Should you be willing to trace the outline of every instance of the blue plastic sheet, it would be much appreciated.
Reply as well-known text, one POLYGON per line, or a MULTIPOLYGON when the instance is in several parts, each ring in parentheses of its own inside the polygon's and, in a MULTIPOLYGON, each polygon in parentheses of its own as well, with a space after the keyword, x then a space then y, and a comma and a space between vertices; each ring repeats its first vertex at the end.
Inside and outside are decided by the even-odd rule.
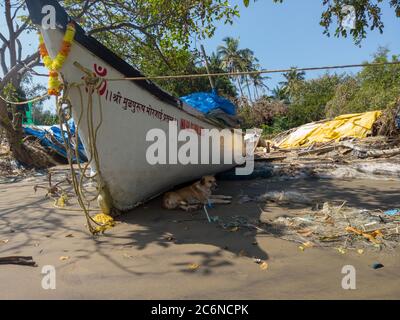
POLYGON ((215 109, 222 109, 226 113, 232 115, 236 115, 236 107, 232 102, 225 98, 218 96, 217 92, 214 89, 212 92, 206 93, 203 92, 195 93, 179 98, 183 101, 194 108, 205 114, 215 109))
MULTIPOLYGON (((49 128, 33 127, 24 127, 24 131, 26 135, 31 135, 37 137, 42 145, 53 150, 63 157, 67 159, 67 153, 64 147, 64 141, 62 135, 64 133, 65 140, 68 141, 68 136, 66 130, 61 130, 58 125, 54 125, 49 128), (54 140, 50 139, 50 135, 54 140)), ((87 161, 87 156, 80 138, 78 138, 78 149, 79 159, 81 163, 87 161)), ((76 130, 74 122, 72 118, 68 123, 69 128, 72 135, 75 135, 76 130)), ((75 148, 73 141, 69 142, 71 148, 74 150, 75 148)), ((77 160, 74 153, 73 156, 73 161, 76 162, 77 160)))

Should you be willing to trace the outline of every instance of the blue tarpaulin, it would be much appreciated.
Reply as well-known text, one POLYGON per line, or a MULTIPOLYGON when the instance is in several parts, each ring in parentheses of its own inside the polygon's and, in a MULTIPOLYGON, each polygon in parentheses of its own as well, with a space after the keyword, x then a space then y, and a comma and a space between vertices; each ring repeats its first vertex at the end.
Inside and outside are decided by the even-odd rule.
POLYGON ((236 115, 236 108, 234 104, 229 100, 220 96, 219 97, 217 93, 214 89, 212 92, 207 93, 203 92, 195 93, 179 98, 189 105, 205 114, 213 110, 218 108, 222 110, 226 113, 230 115, 236 115))
MULTIPOLYGON (((37 137, 42 145, 49 148, 53 150, 58 154, 66 158, 67 158, 67 153, 64 147, 64 141, 62 135, 62 131, 58 125, 55 125, 50 127, 40 126, 25 126, 24 131, 26 135, 31 135, 37 137)), ((78 139, 78 148, 79 160, 82 162, 87 161, 86 154, 82 143, 80 139, 78 139)), ((69 126, 71 134, 75 136, 75 124, 72 118, 67 125, 69 126)), ((70 146, 74 151, 75 149, 74 141, 70 141, 70 146)), ((68 141, 68 137, 66 129, 63 130, 66 141, 68 141)), ((76 162, 75 152, 73 155, 73 161, 76 162)))

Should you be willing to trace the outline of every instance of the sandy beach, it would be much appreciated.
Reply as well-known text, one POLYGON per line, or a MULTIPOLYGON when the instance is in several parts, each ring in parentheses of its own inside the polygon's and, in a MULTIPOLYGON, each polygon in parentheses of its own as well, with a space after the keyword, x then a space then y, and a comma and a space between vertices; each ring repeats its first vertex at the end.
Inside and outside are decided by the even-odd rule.
MULTIPOLYGON (((311 248, 301 251, 296 243, 280 239, 278 235, 269 234, 241 228, 235 232, 224 230, 214 223, 209 223, 203 212, 191 213, 161 210, 159 198, 118 218, 117 225, 101 236, 93 238, 85 228, 84 216, 73 202, 62 210, 54 207, 52 200, 44 198, 45 190, 34 193, 33 184, 47 180, 44 176, 0 185, 0 256, 20 255, 33 257, 38 264, 37 268, 13 265, 0 265, 0 299, 355 299, 400 299, 400 251, 381 251, 367 250, 362 254, 349 250, 344 255, 331 248, 311 248), (340 284, 344 275, 340 272, 345 265, 353 265, 356 270, 356 290, 344 290, 340 284), (56 290, 44 290, 41 285, 43 277, 41 272, 44 265, 53 265, 56 269, 56 290), (265 260, 269 267, 263 271, 253 258, 265 260), (383 268, 375 270, 370 267, 375 261, 384 264, 383 268)), ((359 180, 296 179, 285 181, 273 181, 266 179, 244 181, 220 181, 219 193, 234 196, 233 204, 211 208, 210 215, 222 218, 238 215, 256 219, 262 214, 267 217, 290 216, 302 209, 295 206, 268 203, 265 207, 253 202, 239 204, 238 199, 245 194, 250 196, 273 190, 297 191, 319 202, 338 200, 347 200, 349 205, 361 208, 388 209, 398 205, 399 194, 397 181, 359 180)))

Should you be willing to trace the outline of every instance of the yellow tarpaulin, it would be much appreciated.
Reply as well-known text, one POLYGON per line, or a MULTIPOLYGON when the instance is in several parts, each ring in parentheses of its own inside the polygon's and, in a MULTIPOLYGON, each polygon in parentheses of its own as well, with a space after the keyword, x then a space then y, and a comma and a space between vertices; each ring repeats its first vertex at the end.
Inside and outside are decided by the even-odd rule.
POLYGON ((297 130, 290 134, 276 145, 281 148, 291 148, 295 147, 306 146, 316 142, 327 142, 345 137, 365 138, 371 130, 374 123, 381 115, 381 111, 372 111, 363 113, 342 115, 337 117, 333 120, 320 123, 311 123, 301 126, 297 130))

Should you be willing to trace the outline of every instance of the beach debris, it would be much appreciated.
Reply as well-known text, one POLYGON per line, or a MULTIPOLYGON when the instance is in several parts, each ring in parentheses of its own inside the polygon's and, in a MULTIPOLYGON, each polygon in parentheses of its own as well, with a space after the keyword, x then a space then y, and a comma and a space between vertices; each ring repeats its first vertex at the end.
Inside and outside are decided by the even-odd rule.
POLYGON ((345 253, 346 255, 346 249, 342 247, 339 247, 335 249, 340 253, 344 255, 345 253))
POLYGON ((61 261, 65 261, 70 259, 70 257, 68 256, 60 256, 59 259, 61 261))
POLYGON ((96 214, 92 219, 98 224, 100 224, 94 229, 96 229, 96 233, 103 233, 107 230, 110 229, 115 226, 116 223, 112 217, 103 213, 98 213, 100 214, 96 214))
POLYGON ((383 268, 385 266, 383 264, 379 263, 373 263, 371 266, 372 268, 376 270, 377 269, 383 268))
POLYGON ((307 204, 311 204, 312 201, 309 198, 302 194, 298 192, 292 191, 275 191, 271 192, 268 192, 256 197, 256 201, 259 202, 263 202, 270 201, 280 203, 292 203, 307 204))
POLYGON ((260 269, 263 270, 267 270, 269 266, 267 262, 262 260, 263 259, 258 258, 254 258, 254 262, 259 265, 260 269))
POLYGON ((7 244, 9 241, 9 239, 2 239, 4 240, 0 240, 0 244, 7 244))
POLYGON ((364 253, 364 249, 358 249, 357 252, 360 256, 361 255, 364 253))
POLYGON ((169 233, 165 235, 164 238, 166 241, 171 242, 175 241, 177 239, 173 236, 174 235, 169 233))
POLYGON ((37 184, 33 186, 35 193, 36 193, 38 189, 43 189, 47 191, 45 195, 46 199, 48 197, 62 198, 61 197, 66 194, 65 190, 60 186, 61 184, 66 183, 69 185, 73 184, 72 183, 71 179, 67 176, 66 176, 60 181, 54 184, 53 181, 52 174, 50 171, 48 174, 48 186, 39 185, 37 184))
POLYGON ((255 200, 247 195, 244 195, 240 197, 238 201, 239 204, 242 204, 254 201, 255 200))
POLYGON ((61 196, 56 199, 55 198, 54 205, 55 207, 60 208, 64 208, 68 202, 68 195, 65 193, 64 192, 61 196))
POLYGON ((386 215, 392 216, 399 215, 400 215, 400 209, 390 209, 392 210, 388 210, 383 213, 386 215))
POLYGON ((194 270, 192 271, 199 269, 200 265, 196 263, 190 263, 192 264, 188 264, 190 265, 188 266, 190 270, 194 270))
POLYGON ((32 256, 9 256, 7 257, 0 257, 0 265, 6 264, 19 265, 28 266, 37 267, 37 265, 32 256))
POLYGON ((360 209, 347 206, 344 201, 338 204, 330 203, 324 203, 321 209, 316 208, 303 210, 295 216, 289 217, 279 217, 271 220, 264 225, 268 226, 268 230, 280 230, 275 236, 295 242, 300 243, 299 249, 303 251, 308 247, 303 244, 309 242, 319 247, 325 247, 342 248, 338 250, 341 253, 347 250, 364 250, 368 248, 380 250, 385 249, 392 250, 400 246, 400 216, 389 216, 385 215, 379 210, 372 210, 360 209))
POLYGON ((133 255, 126 253, 124 253, 123 256, 124 258, 128 259, 132 259, 135 257, 133 255))

